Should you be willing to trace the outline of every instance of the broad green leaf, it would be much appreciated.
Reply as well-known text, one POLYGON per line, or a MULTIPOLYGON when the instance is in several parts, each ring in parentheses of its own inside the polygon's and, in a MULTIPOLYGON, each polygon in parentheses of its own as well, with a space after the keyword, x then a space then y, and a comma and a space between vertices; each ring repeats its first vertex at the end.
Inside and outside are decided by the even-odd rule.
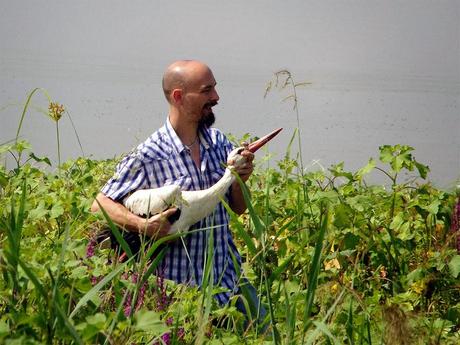
POLYGON ((424 165, 420 163, 415 161, 414 163, 420 175, 423 179, 426 179, 427 175, 430 170, 428 166, 429 165, 424 165))
POLYGON ((379 147, 380 153, 380 160, 385 163, 389 163, 391 162, 393 158, 393 154, 392 149, 390 145, 384 145, 379 147))
POLYGON ((393 219, 390 225, 390 229, 397 230, 400 228, 405 221, 404 216, 402 213, 398 213, 393 219))
POLYGON ((340 252, 340 255, 344 256, 348 256, 352 254, 354 250, 359 243, 360 239, 360 237, 355 235, 354 234, 349 232, 344 237, 344 247, 346 250, 340 252))
POLYGON ((434 215, 436 215, 439 211, 439 206, 441 205, 441 201, 437 199, 438 200, 435 200, 427 206, 423 208, 425 209, 430 213, 434 215))
POLYGON ((29 219, 32 220, 36 220, 43 219, 48 213, 49 212, 47 208, 46 207, 44 200, 40 200, 38 206, 34 209, 30 211, 29 212, 29 219))
POLYGON ((338 228, 346 228, 350 226, 351 225, 352 213, 349 207, 348 207, 344 204, 340 204, 335 207, 334 218, 333 224, 338 228))
POLYGON ((406 221, 407 222, 403 222, 396 230, 397 230, 397 235, 396 237, 404 241, 410 240, 410 239, 414 238, 415 234, 414 230, 413 232, 410 226, 410 222, 406 221))
POLYGON ((450 261, 448 265, 451 275, 455 278, 457 278, 460 272, 460 255, 455 255, 450 261))
POLYGON ((4 187, 8 184, 9 178, 8 180, 8 175, 3 171, 0 170, 0 186, 4 187))
POLYGON ((425 270, 422 268, 416 268, 408 274, 407 273, 406 279, 408 284, 412 284, 414 282, 419 280, 423 278, 425 274, 425 270))
POLYGON ((155 334, 161 334, 168 330, 168 328, 162 320, 161 321, 160 313, 154 311, 146 310, 139 310, 135 315, 135 323, 134 328, 139 331, 155 332, 155 334))
POLYGON ((60 216, 64 213, 64 208, 61 203, 57 202, 53 205, 53 206, 50 211, 50 218, 53 219, 54 219, 60 216))
POLYGON ((369 173, 376 167, 376 162, 372 157, 368 162, 368 164, 359 170, 358 171, 356 174, 357 177, 360 178, 369 173))
POLYGON ((0 320, 0 337, 4 336, 9 334, 10 330, 8 323, 4 320, 0 320))
POLYGON ((86 317, 86 322, 89 324, 97 326, 95 327, 101 328, 103 327, 107 319, 104 313, 97 313, 96 314, 86 317))

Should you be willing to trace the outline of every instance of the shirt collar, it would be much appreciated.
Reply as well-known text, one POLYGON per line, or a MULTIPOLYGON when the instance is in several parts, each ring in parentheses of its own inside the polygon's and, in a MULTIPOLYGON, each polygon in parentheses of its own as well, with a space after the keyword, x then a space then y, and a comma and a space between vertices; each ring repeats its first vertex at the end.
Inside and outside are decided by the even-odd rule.
POLYGON ((174 149, 179 153, 180 153, 187 148, 185 146, 182 142, 175 131, 171 124, 168 116, 166 121, 165 128, 168 135, 171 141, 171 143, 174 149))
MULTIPOLYGON (((168 115, 165 126, 166 130, 170 138, 172 145, 177 152, 180 153, 185 150, 189 150, 188 149, 182 142, 175 131, 171 124, 168 115)), ((198 135, 200 140, 200 143, 205 147, 203 148, 207 149, 210 147, 210 141, 211 143, 209 129, 205 128, 201 128, 199 131, 198 135)))

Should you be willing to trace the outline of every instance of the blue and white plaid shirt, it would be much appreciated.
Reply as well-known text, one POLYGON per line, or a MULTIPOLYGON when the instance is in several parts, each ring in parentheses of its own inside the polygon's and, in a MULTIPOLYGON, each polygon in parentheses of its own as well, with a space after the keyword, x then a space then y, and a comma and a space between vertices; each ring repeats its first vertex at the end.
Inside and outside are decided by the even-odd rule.
MULTIPOLYGON (((132 192, 139 189, 157 188, 166 185, 175 184, 180 186, 182 190, 201 190, 209 188, 221 178, 225 169, 223 165, 233 147, 224 134, 215 128, 201 129, 199 134, 201 167, 197 168, 188 149, 184 146, 172 127, 168 119, 165 125, 154 133, 118 164, 116 173, 102 189, 103 193, 114 201, 120 202, 132 192)), ((236 258, 239 266, 242 262, 234 243, 229 228, 229 216, 223 205, 219 203, 213 214, 194 225, 191 229, 199 229, 210 227, 214 229, 214 245, 213 270, 214 284, 226 288, 228 292, 219 293, 215 297, 220 304, 227 303, 232 293, 236 291, 238 278, 232 259, 232 253, 236 258)), ((199 231, 183 237, 184 241, 178 240, 168 243, 166 254, 161 264, 166 278, 182 283, 194 285, 201 284, 205 260, 206 248, 210 230, 199 231)), ((229 191, 226 195, 227 203, 229 196, 229 191)))

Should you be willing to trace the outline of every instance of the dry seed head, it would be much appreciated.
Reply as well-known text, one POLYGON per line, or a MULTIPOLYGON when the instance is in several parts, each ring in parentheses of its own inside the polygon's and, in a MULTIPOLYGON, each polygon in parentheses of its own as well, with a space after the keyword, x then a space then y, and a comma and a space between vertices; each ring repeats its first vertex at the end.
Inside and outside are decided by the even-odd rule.
POLYGON ((49 105, 48 109, 49 111, 49 115, 55 122, 59 121, 63 114, 65 110, 63 105, 56 102, 50 102, 49 105))

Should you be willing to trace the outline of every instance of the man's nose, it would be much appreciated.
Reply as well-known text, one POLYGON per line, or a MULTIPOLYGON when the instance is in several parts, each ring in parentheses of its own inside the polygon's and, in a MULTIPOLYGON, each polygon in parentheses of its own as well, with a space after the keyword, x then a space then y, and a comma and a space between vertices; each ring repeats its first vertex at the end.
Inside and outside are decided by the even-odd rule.
POLYGON ((212 98, 213 100, 218 101, 220 98, 215 88, 213 91, 212 98))

